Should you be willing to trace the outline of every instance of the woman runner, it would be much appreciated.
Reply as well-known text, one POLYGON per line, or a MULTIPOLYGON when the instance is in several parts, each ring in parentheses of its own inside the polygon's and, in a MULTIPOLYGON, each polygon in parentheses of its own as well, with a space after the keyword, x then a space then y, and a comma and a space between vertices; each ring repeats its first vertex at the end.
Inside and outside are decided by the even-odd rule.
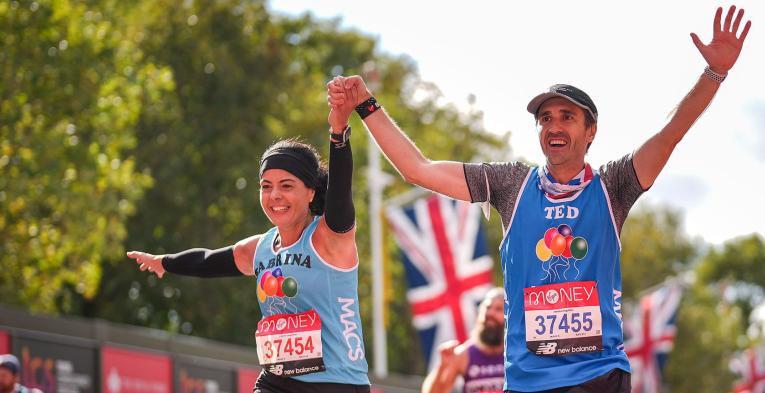
POLYGON ((133 250, 126 254, 138 263, 143 271, 148 270, 161 278, 166 272, 207 278, 244 275, 254 276, 262 317, 256 332, 257 351, 263 370, 254 388, 254 393, 309 392, 370 392, 370 386, 358 304, 358 258, 355 240, 355 211, 351 196, 352 155, 349 141, 350 129, 345 122, 348 117, 330 113, 330 149, 328 170, 322 166, 315 148, 293 139, 279 141, 266 150, 260 161, 260 204, 273 227, 264 233, 252 236, 227 247, 214 250, 195 248, 171 255, 154 255, 133 250))

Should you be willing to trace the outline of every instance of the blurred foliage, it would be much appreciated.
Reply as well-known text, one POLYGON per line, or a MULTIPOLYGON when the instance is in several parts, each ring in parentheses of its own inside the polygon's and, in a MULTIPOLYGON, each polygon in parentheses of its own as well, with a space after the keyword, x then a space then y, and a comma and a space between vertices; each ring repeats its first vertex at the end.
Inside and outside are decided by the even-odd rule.
POLYGON ((729 361, 736 351, 741 333, 740 322, 742 318, 740 310, 734 306, 719 301, 718 293, 711 287, 698 281, 685 290, 677 316, 677 332, 673 351, 669 356, 664 372, 666 391, 674 393, 688 393, 707 392, 712 393, 729 391, 735 378, 729 367, 729 361))
POLYGON ((621 259, 622 267, 623 296, 625 300, 635 300, 640 296, 643 289, 649 288, 663 282, 666 277, 675 275, 688 269, 691 263, 698 257, 700 245, 695 245, 686 235, 682 226, 682 216, 679 212, 666 207, 642 205, 631 212, 624 224, 621 235, 622 249, 621 259))
POLYGON ((674 349, 668 358, 664 376, 665 391, 676 393, 729 391, 735 378, 728 363, 738 350, 748 347, 761 336, 759 322, 751 317, 752 309, 762 303, 763 273, 762 265, 765 261, 765 245, 760 237, 755 235, 727 242, 721 250, 687 238, 681 225, 682 215, 672 208, 643 205, 631 213, 622 230, 622 267, 625 304, 624 311, 626 315, 632 313, 639 298, 656 285, 660 285, 669 277, 680 276, 687 283, 677 316, 677 330, 674 349))
POLYGON ((121 13, 123 7, 116 1, 104 1, 96 11, 81 2, 58 1, 0 2, 0 39, 3 49, 0 53, 0 180, 0 253, 3 267, 0 271, 0 294, 4 302, 24 305, 33 310, 49 312, 58 311, 69 312, 77 298, 93 299, 98 292, 104 260, 121 254, 127 233, 126 218, 134 213, 146 188, 152 185, 151 178, 142 172, 130 152, 138 143, 134 131, 144 110, 174 89, 169 69, 146 61, 135 32, 121 22, 105 17, 105 13, 121 13))
MULTIPOLYGON (((208 0, 185 1, 145 0, 132 2, 48 0, 0 2, 0 207, 0 295, 5 303, 19 304, 36 311, 102 318, 253 346, 252 334, 260 317, 254 283, 246 278, 206 280, 168 275, 162 280, 138 270, 124 255, 127 248, 156 253, 176 252, 192 247, 220 248, 271 227, 259 206, 257 173, 260 153, 275 140, 299 135, 325 153, 327 137, 325 83, 335 74, 363 74, 383 106, 429 158, 463 161, 501 161, 511 158, 509 133, 499 137, 484 130, 481 111, 447 104, 436 85, 421 80, 412 59, 379 53, 375 38, 339 28, 339 20, 316 20, 311 16, 285 17, 272 14, 262 1, 208 0)), ((644 290, 680 273, 692 277, 678 317, 678 338, 666 372, 669 392, 724 391, 733 378, 726 366, 729 355, 760 337, 753 310, 763 301, 765 246, 759 236, 737 239, 707 253, 703 243, 688 239, 681 226, 682 216, 672 209, 649 206, 635 210, 624 225, 622 263, 624 299, 636 301, 644 290)), ((385 313, 390 371, 421 375, 425 370, 405 295, 403 270, 394 238, 385 232, 385 313)), ((368 359, 373 360, 367 167, 369 139, 356 115, 352 119, 355 167, 354 188, 361 264, 359 289, 368 359)), ((383 167, 393 180, 385 192, 388 198, 411 190, 383 159, 383 167)), ((496 212, 486 226, 490 251, 498 249, 502 234, 496 212)), ((497 262, 494 281, 502 282, 497 262)))
MULTIPOLYGON (((375 65, 378 98, 431 158, 471 160, 484 151, 502 150, 505 142, 482 129, 480 111, 463 112, 442 104, 438 88, 420 80, 412 60, 377 53, 375 39, 339 29, 337 20, 319 21, 310 16, 280 17, 270 13, 263 2, 226 0, 121 2, 103 0, 83 2, 51 1, 5 3, 0 6, 2 43, 9 49, 2 53, 3 101, 1 183, 3 252, 2 289, 5 302, 23 304, 33 309, 102 318, 249 345, 259 316, 254 283, 244 278, 208 280, 171 276, 161 280, 140 271, 122 253, 128 248, 163 254, 193 247, 217 248, 270 228, 259 207, 257 171, 260 153, 276 139, 298 136, 326 151, 326 83, 333 75, 362 73, 362 65, 375 65)), ((360 296, 368 358, 372 360, 370 279, 366 171, 368 140, 360 121, 353 119, 356 169, 354 190, 359 222, 360 296)), ((417 347, 403 288, 391 287, 388 300, 389 360, 393 372, 423 372, 423 364, 413 359, 411 348, 417 347)), ((394 257, 387 264, 388 283, 403 282, 402 269, 394 257)), ((387 191, 392 195, 409 188, 399 181, 387 191)), ((394 243, 388 241, 388 255, 397 253, 394 243)))
POLYGON ((749 236, 735 239, 728 241, 719 249, 713 249, 704 259, 698 269, 700 281, 719 283, 723 288, 723 298, 737 305, 743 313, 741 328, 751 330, 750 336, 761 336, 764 327, 763 320, 752 318, 754 310, 765 303, 765 242, 762 237, 754 234, 749 236))

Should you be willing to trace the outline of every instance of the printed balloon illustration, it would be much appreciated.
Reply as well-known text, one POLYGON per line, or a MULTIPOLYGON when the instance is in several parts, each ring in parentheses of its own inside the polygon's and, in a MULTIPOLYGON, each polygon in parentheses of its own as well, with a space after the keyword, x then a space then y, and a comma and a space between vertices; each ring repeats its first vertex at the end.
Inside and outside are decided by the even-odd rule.
POLYGON ((258 299, 261 303, 266 301, 266 295, 262 288, 263 287, 258 286, 257 289, 257 295, 258 299))
POLYGON ((535 246, 535 252, 538 259, 542 262, 541 266, 546 275, 541 280, 552 279, 573 279, 579 276, 580 272, 578 265, 579 261, 586 257, 588 250, 588 243, 582 236, 575 236, 572 227, 566 224, 561 224, 556 227, 552 227, 546 230, 542 238, 538 240, 535 246))
POLYGON ((266 279, 266 280, 263 286, 263 289, 267 296, 273 296, 277 294, 278 279, 275 277, 271 276, 266 279))
POLYGON ((570 246, 574 238, 574 237, 569 235, 565 237, 566 242, 566 246, 563 252, 563 257, 567 258, 571 258, 572 256, 570 246))
POLYGON ((540 239, 537 243, 536 248, 536 254, 539 259, 544 262, 545 262, 551 258, 552 254, 551 250, 545 245, 545 241, 544 239, 540 239))
POLYGON ((272 273, 269 271, 267 271, 263 273, 260 280, 260 286, 261 288, 265 288, 265 283, 268 278, 272 276, 272 273))
POLYGON ((292 277, 286 277, 282 283, 282 291, 284 295, 289 298, 293 298, 297 294, 298 290, 298 284, 296 280, 292 277))
POLYGON ((550 248, 553 255, 558 256, 562 255, 566 248, 566 238, 559 234, 553 238, 551 244, 550 248))
POLYGON ((543 238, 544 240, 545 245, 549 248, 551 247, 552 239, 557 236, 559 235, 559 233, 556 228, 549 228, 545 233, 543 238))
POLYGON ((282 285, 286 277, 280 276, 277 278, 277 291, 276 296, 279 297, 284 297, 283 288, 282 290, 282 285))
POLYGON ((586 255, 588 250, 588 246, 587 242, 584 238, 580 237, 576 237, 571 240, 570 246, 570 250, 572 257, 578 260, 583 259, 586 255))
POLYGON ((260 303, 269 313, 296 313, 300 311, 292 299, 298 294, 298 281, 293 277, 288 277, 284 275, 284 271, 280 268, 276 268, 269 271, 261 273, 260 285, 257 288, 257 296, 260 303))

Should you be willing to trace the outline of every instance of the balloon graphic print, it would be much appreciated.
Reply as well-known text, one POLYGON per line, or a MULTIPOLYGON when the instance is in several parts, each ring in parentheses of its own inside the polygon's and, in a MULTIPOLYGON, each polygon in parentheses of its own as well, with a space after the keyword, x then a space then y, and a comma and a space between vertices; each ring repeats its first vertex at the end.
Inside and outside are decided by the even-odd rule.
POLYGON ((285 296, 289 298, 293 298, 297 294, 298 288, 298 283, 293 277, 288 277, 283 280, 282 286, 282 290, 285 296))
POLYGON ((550 259, 552 255, 552 253, 550 249, 545 245, 545 241, 544 239, 540 239, 537 243, 536 248, 536 254, 539 259, 544 262, 550 259))
POLYGON ((545 246, 549 249, 551 247, 552 239, 560 234, 557 229, 555 228, 549 228, 545 233, 543 238, 545 246))
POLYGON ((575 237, 570 244, 570 250, 572 257, 578 260, 583 259, 586 255, 588 250, 588 246, 587 242, 584 238, 580 237, 575 237))
POLYGON ((286 277, 280 267, 276 269, 262 273, 257 290, 257 294, 258 300, 262 303, 271 298, 279 299, 280 298, 294 298, 298 292, 298 281, 293 277, 286 277))
POLYGON ((261 286, 258 286, 257 289, 257 296, 260 303, 261 301, 261 303, 266 301, 266 295, 261 286))
POLYGON ((550 248, 553 255, 556 256, 561 256, 564 252, 566 248, 566 240, 564 236, 559 234, 552 239, 550 248))
POLYGON ((277 289, 276 296, 279 297, 284 297, 283 288, 282 290, 282 285, 286 277, 280 276, 277 278, 277 289))
POLYGON ((580 271, 577 263, 586 257, 588 250, 588 244, 586 239, 580 236, 575 236, 573 229, 568 224, 561 224, 556 227, 552 227, 546 230, 542 238, 537 241, 535 248, 536 257, 542 262, 542 268, 546 274, 541 280, 552 279, 573 279, 579 276, 580 271), (574 274, 570 278, 569 274, 574 274))
POLYGON ((265 286, 265 282, 268 278, 272 276, 272 272, 271 271, 267 271, 262 274, 262 275, 259 283, 261 288, 264 288, 265 286))
POLYGON ((271 275, 271 276, 266 279, 264 285, 263 284, 263 289, 267 296, 272 297, 270 296, 275 296, 277 292, 278 280, 277 278, 271 275))

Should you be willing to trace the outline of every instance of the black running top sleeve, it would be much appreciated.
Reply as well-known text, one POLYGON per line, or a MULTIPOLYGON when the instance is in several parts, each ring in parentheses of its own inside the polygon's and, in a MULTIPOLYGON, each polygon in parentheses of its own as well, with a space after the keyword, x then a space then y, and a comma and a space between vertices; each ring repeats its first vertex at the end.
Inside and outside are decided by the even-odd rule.
POLYGON ((175 274, 207 278, 222 277, 230 277, 243 275, 236 265, 232 246, 227 247, 213 250, 198 248, 187 250, 179 253, 166 255, 163 257, 162 264, 165 270, 175 274))
POLYGON ((328 174, 328 183, 326 197, 324 218, 329 228, 336 233, 345 233, 353 229, 355 222, 355 210, 352 198, 352 183, 353 163, 352 152, 349 139, 339 141, 330 141, 330 148, 328 174))

